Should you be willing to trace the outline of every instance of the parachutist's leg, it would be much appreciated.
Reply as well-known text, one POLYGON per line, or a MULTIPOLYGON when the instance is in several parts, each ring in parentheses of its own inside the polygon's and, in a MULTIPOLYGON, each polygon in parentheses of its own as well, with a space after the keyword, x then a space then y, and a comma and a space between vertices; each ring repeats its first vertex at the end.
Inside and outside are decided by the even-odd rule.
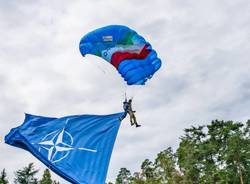
POLYGON ((136 118, 134 114, 133 113, 134 125, 135 123, 136 127, 140 127, 141 125, 138 124, 136 118))
POLYGON ((130 121, 132 127, 134 124, 133 119, 130 115, 130 121))
POLYGON ((133 113, 132 117, 134 124, 137 124, 136 118, 134 114, 133 113))
POLYGON ((129 111, 130 121, 132 127, 135 123, 133 120, 133 114, 130 112, 129 111))

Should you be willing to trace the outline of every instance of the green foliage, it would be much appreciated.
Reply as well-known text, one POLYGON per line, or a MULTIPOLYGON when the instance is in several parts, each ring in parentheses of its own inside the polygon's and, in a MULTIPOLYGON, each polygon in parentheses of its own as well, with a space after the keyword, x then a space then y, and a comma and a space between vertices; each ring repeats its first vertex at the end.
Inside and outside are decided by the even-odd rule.
POLYGON ((51 175, 49 170, 47 169, 45 169, 43 175, 42 179, 40 180, 39 184, 53 184, 53 180, 51 179, 51 175))
POLYGON ((121 168, 118 175, 117 176, 115 184, 129 184, 131 181, 131 175, 130 171, 125 168, 121 168))
POLYGON ((35 178, 36 173, 37 175, 38 170, 35 170, 34 167, 33 163, 31 163, 26 167, 25 167, 22 169, 15 172, 15 177, 14 182, 17 184, 38 184, 38 182, 37 178, 35 178))
POLYGON ((42 184, 52 184, 53 180, 52 182, 51 175, 48 169, 45 169, 44 172, 43 176, 39 183, 42 184))
POLYGON ((185 130, 184 137, 183 135, 175 155, 170 147, 157 154, 157 156, 153 162, 146 158, 142 163, 140 172, 135 172, 132 176, 130 171, 125 168, 122 168, 119 173, 116 180, 116 184, 211 184, 250 184, 250 120, 244 124, 242 123, 230 121, 220 121, 216 120, 205 126, 192 127, 185 130))
MULTIPOLYGON (((31 162, 28 166, 15 172, 15 176, 14 181, 15 184, 59 184, 59 182, 52 180, 50 172, 48 169, 45 169, 41 180, 39 182, 38 180, 35 176, 38 172, 39 171, 34 168, 34 164, 32 163, 31 162)), ((6 183, 1 183, 0 181, 0 184, 4 184, 6 183)))
MULTIPOLYGON (((121 168, 116 179, 115 184, 211 184, 250 184, 250 120, 244 124, 242 123, 230 121, 220 121, 216 120, 205 126, 193 127, 186 129, 184 135, 181 137, 179 146, 175 154, 170 147, 158 153, 153 162, 146 158, 142 163, 140 171, 132 173, 126 168, 121 168)), ((38 180, 35 176, 39 170, 35 170, 32 162, 28 166, 15 172, 14 183, 19 184, 60 184, 56 181, 52 181, 49 169, 45 169, 42 179, 38 182, 38 180)), ((7 176, 5 169, 2 170, 0 180, 0 184, 8 184, 7 176)), ((112 184, 110 181, 106 184, 112 184)))
POLYGON ((42 179, 39 181, 39 184, 59 184, 59 182, 54 180, 52 180, 51 175, 49 169, 45 169, 43 175, 42 179))
MULTIPOLYGON (((54 184, 61 184, 57 181, 55 180, 51 183, 54 184)), ((111 182, 111 184, 112 184, 112 183, 111 182)))
POLYGON ((159 153, 158 154, 156 158, 154 163, 155 169, 155 175, 157 178, 157 182, 160 183, 165 183, 170 184, 181 183, 183 179, 180 173, 177 169, 176 164, 176 156, 173 152, 171 148, 170 147, 165 150, 159 153))
POLYGON ((0 184, 8 184, 7 175, 5 169, 3 169, 1 173, 0 180, 0 184))
POLYGON ((244 128, 244 124, 240 123, 235 123, 231 121, 221 121, 215 120, 205 127, 201 127, 188 129, 185 130, 185 136, 181 138, 181 142, 177 151, 178 159, 178 163, 181 170, 182 171, 187 182, 200 183, 246 183, 250 183, 249 167, 250 163, 249 146, 248 127, 244 128))
POLYGON ((118 175, 116 179, 116 184, 163 184, 161 183, 168 184, 181 184, 183 179, 180 173, 176 168, 176 157, 173 153, 171 148, 167 148, 167 149, 159 153, 156 158, 154 162, 150 161, 149 159, 145 159, 141 165, 141 171, 139 172, 135 172, 131 177, 131 172, 125 168, 121 168, 118 175))

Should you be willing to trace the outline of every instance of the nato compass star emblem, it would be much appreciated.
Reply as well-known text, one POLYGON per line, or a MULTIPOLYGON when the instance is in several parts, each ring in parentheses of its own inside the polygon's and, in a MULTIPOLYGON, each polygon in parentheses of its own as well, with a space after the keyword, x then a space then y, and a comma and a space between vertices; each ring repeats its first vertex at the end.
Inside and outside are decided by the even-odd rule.
MULTIPOLYGON (((67 131, 64 128, 61 130, 62 129, 54 131, 46 135, 39 143, 34 143, 38 145, 39 145, 39 152, 47 154, 47 159, 53 163, 59 162, 60 161, 67 157, 69 155, 70 151, 75 150, 85 151, 92 152, 96 153, 98 151, 94 149, 85 148, 83 147, 77 148, 73 146, 74 144, 74 140, 72 135, 67 131)), ((67 119, 65 125, 68 123, 69 119, 67 119)))

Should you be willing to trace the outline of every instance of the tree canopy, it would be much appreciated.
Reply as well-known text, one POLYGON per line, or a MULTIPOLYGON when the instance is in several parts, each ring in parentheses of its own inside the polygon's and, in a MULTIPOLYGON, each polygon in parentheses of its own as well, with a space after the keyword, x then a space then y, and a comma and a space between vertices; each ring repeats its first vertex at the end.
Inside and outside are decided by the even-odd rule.
MULTIPOLYGON (((153 161, 146 159, 141 163, 141 169, 133 173, 125 167, 121 168, 115 180, 115 184, 211 184, 250 184, 250 120, 245 123, 229 121, 225 121, 213 120, 210 124, 201 126, 193 126, 184 130, 184 135, 180 137, 179 147, 174 152, 171 146, 158 153, 153 161)), ((36 176, 38 171, 32 162, 25 167, 16 171, 15 174, 14 183, 19 184, 58 184, 60 183, 52 179, 49 169, 45 169, 42 178, 39 180, 36 176)), ((5 169, 3 169, 0 178, 0 184, 6 184, 10 183, 7 176, 5 169)), ((112 182, 108 182, 108 184, 112 184, 112 182)))
POLYGON ((184 130, 184 135, 181 136, 179 146, 174 154, 173 150, 170 147, 158 153, 154 161, 147 159, 144 160, 141 165, 141 171, 132 173, 126 168, 121 168, 114 184, 211 184, 215 183, 220 184, 250 184, 250 120, 245 123, 229 121, 225 121, 213 120, 210 124, 206 125, 188 128, 184 130))

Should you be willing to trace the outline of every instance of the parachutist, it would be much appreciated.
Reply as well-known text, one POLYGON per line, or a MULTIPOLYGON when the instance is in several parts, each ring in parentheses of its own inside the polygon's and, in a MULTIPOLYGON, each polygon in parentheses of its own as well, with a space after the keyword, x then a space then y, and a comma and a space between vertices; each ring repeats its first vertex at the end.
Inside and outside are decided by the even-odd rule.
POLYGON ((142 126, 138 124, 134 113, 137 112, 133 110, 132 107, 132 99, 129 99, 128 102, 126 97, 125 100, 123 103, 123 108, 125 113, 123 117, 123 119, 125 118, 128 113, 130 117, 130 120, 131 126, 136 125, 134 126, 139 127, 142 126))

